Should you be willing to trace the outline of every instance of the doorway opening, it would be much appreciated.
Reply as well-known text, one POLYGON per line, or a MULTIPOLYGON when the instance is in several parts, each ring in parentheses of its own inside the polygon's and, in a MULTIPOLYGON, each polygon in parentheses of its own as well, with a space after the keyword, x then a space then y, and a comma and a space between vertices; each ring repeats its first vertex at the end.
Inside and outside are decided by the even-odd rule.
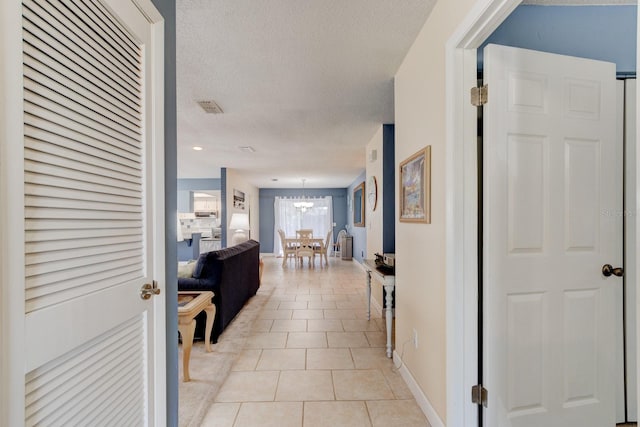
MULTIPOLYGON (((554 22, 548 23, 550 16, 559 15, 562 20, 571 19, 580 20, 590 28, 589 17, 594 8, 559 8, 535 6, 520 6, 503 22, 478 51, 478 80, 481 87, 483 76, 483 47, 497 40, 508 39, 511 46, 539 49, 556 53, 576 54, 571 50, 586 44, 579 28, 575 31, 575 38, 573 42, 566 32, 556 35, 563 38, 565 45, 559 48, 552 29, 554 22), (545 34, 547 46, 540 46, 540 32, 545 34), (539 35, 535 40, 527 39, 526 31, 539 35), (521 29, 525 21, 529 28, 521 29)), ((615 328, 616 382, 615 386, 616 406, 616 422, 621 423, 637 420, 636 388, 635 313, 635 289, 629 285, 635 282, 635 270, 628 267, 627 280, 615 290, 615 307, 616 323, 615 328), (625 298, 630 295, 632 300, 625 298)), ((478 290, 478 382, 484 385, 483 368, 488 360, 484 360, 486 352, 492 350, 484 347, 484 335, 487 313, 483 312, 483 295, 490 283, 483 283, 486 265, 484 258, 483 245, 488 237, 484 235, 485 211, 483 189, 485 173, 482 160, 483 146, 483 109, 479 106, 477 127, 478 131, 478 172, 477 176, 478 200, 478 290)), ((631 120, 631 116, 625 114, 625 100, 635 105, 635 85, 626 90, 624 80, 635 75, 635 64, 630 68, 620 59, 607 57, 606 60, 615 60, 618 67, 619 88, 617 89, 618 105, 617 133, 621 151, 623 138, 635 134, 635 120, 631 120)), ((618 189, 622 193, 626 187, 625 199, 626 206, 635 206, 635 163, 626 161, 626 181, 633 183, 618 189)), ((624 241, 626 248, 625 252, 631 259, 635 259, 635 228, 627 225, 624 241)), ((627 220, 631 213, 623 206, 613 212, 602 212, 603 215, 617 215, 626 223, 635 223, 627 220)), ((626 158, 635 159, 635 142, 626 145, 626 158)), ((609 22, 613 25, 620 26, 620 20, 616 19, 609 21, 602 19, 602 8, 597 8, 601 24, 609 22)), ((603 55, 597 47, 587 54, 594 58, 603 55)), ((479 405, 478 424, 482 425, 484 417, 482 405, 479 405)), ((625 10, 613 8, 610 15, 623 14, 625 10)), ((634 266, 631 261, 625 265, 634 266)))
MULTIPOLYGON (((458 271, 453 263, 448 263, 448 301, 447 316, 448 334, 452 339, 448 340, 448 354, 465 354, 453 360, 448 369, 447 420, 453 425, 479 425, 480 413, 477 406, 470 403, 469 394, 470 387, 478 383, 478 355, 482 350, 478 341, 478 327, 482 317, 478 309, 478 271, 481 267, 478 236, 478 188, 481 184, 478 180, 480 165, 476 163, 478 147, 476 141, 478 125, 476 108, 469 105, 469 87, 474 86, 478 78, 476 51, 485 40, 511 13, 521 3, 517 0, 488 0, 472 10, 468 18, 456 31, 447 44, 448 66, 448 92, 452 101, 448 109, 448 169, 451 169, 447 191, 454 212, 463 212, 454 217, 447 234, 448 258, 455 261, 458 267, 462 263, 465 267, 458 271)), ((625 37, 634 41, 632 60, 635 69, 635 39, 636 32, 635 28, 625 37)), ((627 300, 633 303, 636 298, 627 294, 627 300)), ((629 212, 630 219, 635 224, 636 216, 629 212)))

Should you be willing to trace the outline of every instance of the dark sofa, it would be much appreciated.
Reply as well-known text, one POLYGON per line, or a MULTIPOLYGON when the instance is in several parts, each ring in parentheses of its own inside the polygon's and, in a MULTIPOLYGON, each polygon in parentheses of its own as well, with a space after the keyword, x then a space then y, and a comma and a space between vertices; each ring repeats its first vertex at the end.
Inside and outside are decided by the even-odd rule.
MULTIPOLYGON (((216 307, 216 312, 211 338, 212 342, 217 342, 219 336, 251 297, 256 294, 259 287, 259 280, 260 244, 254 240, 250 240, 235 246, 202 254, 198 258, 192 278, 178 278, 178 291, 206 290, 215 292, 213 301, 216 307)), ((204 337, 204 313, 200 313, 196 319, 197 324, 195 337, 204 337)))

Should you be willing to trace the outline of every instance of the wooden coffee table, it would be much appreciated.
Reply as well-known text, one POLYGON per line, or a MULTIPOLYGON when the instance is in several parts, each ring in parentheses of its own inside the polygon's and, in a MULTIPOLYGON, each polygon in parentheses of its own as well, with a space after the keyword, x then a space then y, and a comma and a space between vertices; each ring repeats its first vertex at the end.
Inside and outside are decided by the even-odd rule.
POLYGON ((215 306, 211 301, 214 295, 211 291, 182 291, 178 293, 178 330, 182 338, 183 348, 183 382, 190 382, 189 369, 190 356, 196 323, 195 318, 203 309, 206 313, 205 342, 205 348, 207 352, 212 352, 210 338, 215 315, 215 306))

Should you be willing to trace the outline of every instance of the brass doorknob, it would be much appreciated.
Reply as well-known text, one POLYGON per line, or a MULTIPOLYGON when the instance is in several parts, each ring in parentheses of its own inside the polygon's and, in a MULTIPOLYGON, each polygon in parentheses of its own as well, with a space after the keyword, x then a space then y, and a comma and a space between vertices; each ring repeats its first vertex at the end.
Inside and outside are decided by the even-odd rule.
POLYGON ((602 268, 602 274, 606 277, 613 275, 618 277, 622 277, 624 274, 624 270, 622 267, 614 268, 609 264, 605 264, 602 268))
POLYGON ((151 296, 155 295, 159 295, 161 291, 160 290, 157 286, 157 282, 153 280, 153 284, 144 284, 141 289, 140 292, 140 296, 143 300, 147 300, 151 298, 151 296))

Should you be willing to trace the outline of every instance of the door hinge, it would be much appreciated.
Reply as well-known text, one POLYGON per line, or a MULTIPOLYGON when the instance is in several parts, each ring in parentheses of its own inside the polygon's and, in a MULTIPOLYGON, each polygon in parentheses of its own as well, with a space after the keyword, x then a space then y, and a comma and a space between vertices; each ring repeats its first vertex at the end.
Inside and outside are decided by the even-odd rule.
POLYGON ((480 87, 473 87, 470 92, 471 98, 471 104, 474 106, 479 107, 487 103, 488 97, 488 85, 484 85, 480 87))
POLYGON ((472 403, 486 407, 488 403, 488 391, 480 384, 472 386, 472 403))

